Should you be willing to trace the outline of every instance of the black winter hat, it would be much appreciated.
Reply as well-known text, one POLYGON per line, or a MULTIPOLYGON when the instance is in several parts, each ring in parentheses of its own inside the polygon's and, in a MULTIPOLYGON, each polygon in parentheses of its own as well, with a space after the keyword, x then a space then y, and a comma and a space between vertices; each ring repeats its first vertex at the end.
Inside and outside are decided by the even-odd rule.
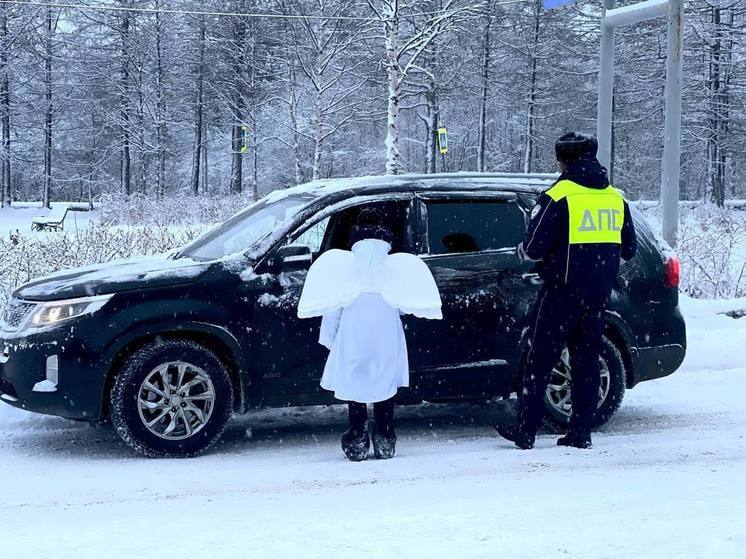
POLYGON ((596 138, 592 135, 574 132, 570 132, 560 137, 555 144, 556 159, 561 162, 568 163, 581 159, 595 159, 597 155, 598 145, 596 138))
POLYGON ((356 225, 352 227, 350 238, 350 245, 354 245, 357 242, 364 239, 378 239, 386 242, 392 245, 394 238, 393 233, 387 223, 386 215, 378 208, 372 207, 362 208, 358 216, 356 225))

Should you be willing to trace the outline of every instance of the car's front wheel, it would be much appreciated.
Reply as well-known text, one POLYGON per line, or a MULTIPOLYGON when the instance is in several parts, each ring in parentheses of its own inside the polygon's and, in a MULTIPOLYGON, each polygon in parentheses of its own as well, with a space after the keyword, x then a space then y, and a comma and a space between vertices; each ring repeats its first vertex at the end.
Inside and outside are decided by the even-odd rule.
MULTIPOLYGON (((601 378, 595 426, 597 427, 607 422, 620 406, 625 392, 626 383, 624 362, 618 348, 608 338, 604 337, 601 348, 599 360, 599 366, 601 378)), ((550 431, 559 433, 567 431, 572 413, 571 368, 569 351, 565 349, 559 362, 553 369, 544 399, 546 410, 544 424, 550 431)))
POLYGON ((164 340, 145 345, 133 353, 126 361, 117 375, 111 391, 111 421, 122 440, 138 452, 150 457, 189 457, 199 455, 215 443, 223 433, 233 408, 233 396, 230 378, 226 367, 214 353, 202 345, 186 340, 164 340))

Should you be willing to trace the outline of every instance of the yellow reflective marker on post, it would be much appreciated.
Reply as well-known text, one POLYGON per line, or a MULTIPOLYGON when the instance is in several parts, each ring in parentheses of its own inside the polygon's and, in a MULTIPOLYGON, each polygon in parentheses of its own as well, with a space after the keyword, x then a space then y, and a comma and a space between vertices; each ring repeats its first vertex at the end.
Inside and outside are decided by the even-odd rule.
POLYGON ((249 130, 248 126, 242 125, 241 128, 241 144, 239 150, 240 153, 246 153, 249 149, 249 130))
POLYGON ((438 145, 439 153, 443 154, 447 153, 448 149, 447 130, 445 127, 440 127, 437 129, 438 145))

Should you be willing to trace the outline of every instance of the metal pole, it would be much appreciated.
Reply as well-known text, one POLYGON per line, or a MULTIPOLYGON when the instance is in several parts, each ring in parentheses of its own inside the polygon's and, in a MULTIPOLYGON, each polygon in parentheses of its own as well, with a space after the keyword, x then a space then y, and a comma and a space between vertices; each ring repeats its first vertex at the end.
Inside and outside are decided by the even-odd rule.
POLYGON ((672 246, 676 246, 678 230, 679 210, 681 117, 683 33, 683 0, 669 0, 668 9, 667 48, 665 99, 665 136, 662 169, 661 192, 662 222, 662 231, 664 239, 672 246))
MULTIPOLYGON (((598 104, 597 109, 597 121, 598 159, 602 165, 611 170, 612 127, 614 71, 614 26, 606 25, 602 16, 600 55, 598 104)), ((613 9, 616 5, 616 0, 604 0, 604 18, 606 10, 613 9)))

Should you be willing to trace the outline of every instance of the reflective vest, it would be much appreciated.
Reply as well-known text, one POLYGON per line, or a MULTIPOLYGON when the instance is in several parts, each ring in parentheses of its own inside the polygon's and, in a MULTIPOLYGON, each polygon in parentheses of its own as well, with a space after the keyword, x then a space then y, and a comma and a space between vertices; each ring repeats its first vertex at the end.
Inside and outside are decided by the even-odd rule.
POLYGON ((610 243, 621 244, 621 233, 624 220, 624 199, 621 193, 611 186, 601 189, 588 188, 568 180, 562 180, 545 192, 554 202, 566 199, 569 215, 569 245, 610 243))

